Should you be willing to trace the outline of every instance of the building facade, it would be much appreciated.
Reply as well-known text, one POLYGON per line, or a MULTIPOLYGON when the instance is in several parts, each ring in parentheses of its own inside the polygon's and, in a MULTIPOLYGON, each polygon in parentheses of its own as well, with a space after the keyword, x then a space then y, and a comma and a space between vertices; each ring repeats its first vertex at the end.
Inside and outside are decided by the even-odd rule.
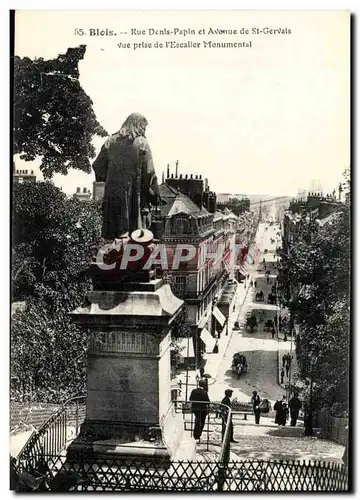
POLYGON ((73 198, 75 198, 81 201, 87 201, 91 199, 91 192, 85 186, 82 190, 80 187, 77 187, 77 189, 75 193, 73 194, 73 198))
POLYGON ((234 278, 235 270, 234 252, 236 231, 238 222, 237 217, 229 211, 221 212, 216 210, 216 194, 210 190, 201 175, 182 176, 176 173, 171 175, 168 169, 168 176, 165 182, 160 185, 160 194, 164 204, 160 208, 161 213, 154 222, 159 238, 166 248, 168 269, 165 273, 171 285, 173 293, 185 301, 186 324, 190 327, 195 364, 194 368, 202 365, 207 355, 216 352, 218 341, 222 335, 227 335, 232 327, 229 322, 235 298, 237 283, 234 278), (179 264, 178 268, 173 268, 176 249, 179 244, 188 245, 195 249, 193 259, 179 264))
POLYGON ((14 162, 13 164, 13 182, 21 184, 22 183, 36 182, 36 176, 34 172, 34 170, 20 169, 16 169, 15 164, 14 162))

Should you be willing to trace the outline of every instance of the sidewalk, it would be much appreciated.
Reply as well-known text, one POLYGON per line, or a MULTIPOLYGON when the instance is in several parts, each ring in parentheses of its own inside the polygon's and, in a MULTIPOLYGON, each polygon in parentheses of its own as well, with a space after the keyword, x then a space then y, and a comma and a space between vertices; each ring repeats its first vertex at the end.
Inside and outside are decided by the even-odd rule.
MULTIPOLYGON (((225 354, 233 334, 233 326, 239 315, 242 307, 249 291, 251 278, 242 283, 239 283, 236 292, 235 307, 235 311, 230 314, 229 319, 229 331, 227 336, 226 333, 226 324, 218 341, 218 353, 206 354, 205 373, 211 375, 209 379, 209 385, 213 385, 216 381, 221 362, 225 354), (245 289, 244 283, 247 285, 245 289)), ((185 399, 186 375, 186 370, 181 370, 173 380, 173 387, 181 381, 182 389, 182 394, 181 399, 185 399)), ((196 376, 199 374, 198 370, 193 370, 188 372, 188 396, 193 388, 197 386, 196 376)))

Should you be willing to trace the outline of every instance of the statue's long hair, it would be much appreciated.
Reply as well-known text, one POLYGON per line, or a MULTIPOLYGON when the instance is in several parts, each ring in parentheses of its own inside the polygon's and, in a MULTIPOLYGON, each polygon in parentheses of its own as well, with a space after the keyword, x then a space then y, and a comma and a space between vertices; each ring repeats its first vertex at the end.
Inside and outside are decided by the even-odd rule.
POLYGON ((145 133, 146 127, 148 123, 145 117, 138 113, 131 113, 122 125, 119 134, 120 138, 128 138, 133 140, 137 137, 141 136, 145 137, 145 133))

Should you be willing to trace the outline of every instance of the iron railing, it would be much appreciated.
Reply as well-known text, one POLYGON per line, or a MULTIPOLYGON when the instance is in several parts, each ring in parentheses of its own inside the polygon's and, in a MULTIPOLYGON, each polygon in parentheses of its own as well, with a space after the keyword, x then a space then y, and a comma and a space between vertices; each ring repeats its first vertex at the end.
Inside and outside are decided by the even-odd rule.
POLYGON ((178 492, 201 491, 247 492, 251 491, 278 492, 328 492, 332 491, 341 492, 349 491, 347 466, 338 464, 313 461, 288 460, 270 461, 257 460, 229 461, 225 467, 221 467, 218 461, 185 461, 171 462, 168 467, 161 466, 155 458, 144 463, 126 461, 119 459, 92 459, 86 456, 71 463, 65 456, 44 456, 46 463, 46 469, 42 469, 42 481, 40 491, 134 491, 154 492, 159 491, 178 492))
POLYGON ((202 445, 206 445, 206 451, 210 451, 210 446, 220 447, 219 453, 221 456, 222 450, 226 447, 227 439, 230 439, 230 434, 225 432, 223 437, 223 430, 229 428, 232 415, 231 409, 227 406, 218 402, 212 402, 179 400, 173 402, 176 413, 182 412, 185 431, 190 431, 193 435, 195 424, 195 415, 192 409, 192 403, 203 406, 206 410, 207 413, 204 427, 202 432, 202 436, 206 436, 199 439, 197 448, 202 445))
POLYGON ((67 442, 75 438, 79 431, 81 423, 85 420, 86 406, 85 407, 86 396, 80 396, 69 399, 62 406, 62 407, 52 414, 46 422, 42 425, 38 431, 33 433, 20 452, 17 457, 18 464, 25 464, 31 460, 32 467, 36 467, 39 460, 43 461, 43 456, 51 456, 60 454, 61 451, 65 449, 67 442))

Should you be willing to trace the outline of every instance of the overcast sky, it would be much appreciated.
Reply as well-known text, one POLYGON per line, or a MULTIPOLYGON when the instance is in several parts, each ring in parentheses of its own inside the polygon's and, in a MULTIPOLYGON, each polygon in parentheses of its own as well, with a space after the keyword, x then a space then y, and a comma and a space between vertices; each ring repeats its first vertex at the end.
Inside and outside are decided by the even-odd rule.
MULTIPOLYGON (((94 103, 94 108, 99 121, 109 133, 116 132, 129 113, 136 111, 145 115, 150 123, 147 132, 159 179, 168 162, 173 169, 177 159, 181 173, 198 173, 209 179, 210 188, 218 192, 285 195, 296 194, 298 188, 308 189, 312 180, 319 179, 325 192, 332 190, 342 178, 342 174, 350 161, 350 41, 349 16, 348 12, 276 11, 167 11, 80 12, 60 11, 22 11, 17 14, 15 54, 21 56, 52 58, 72 47, 87 44, 85 59, 80 64, 80 82, 94 103), (148 49, 136 50, 117 48, 117 42, 153 42, 161 41, 201 42, 207 40, 226 42, 252 41, 253 48, 148 49), (97 28, 129 33, 131 29, 196 29, 196 36, 153 36, 81 37, 74 35, 75 28, 97 28), (238 29, 243 28, 286 28, 292 32, 288 35, 206 36, 198 35, 199 29, 238 29)), ((78 186, 92 188, 93 176, 71 170, 67 176, 55 176, 55 182, 71 195, 78 186)), ((17 161, 17 168, 34 168, 29 164, 17 161)), ((94 141, 98 151, 104 139, 94 141)))

